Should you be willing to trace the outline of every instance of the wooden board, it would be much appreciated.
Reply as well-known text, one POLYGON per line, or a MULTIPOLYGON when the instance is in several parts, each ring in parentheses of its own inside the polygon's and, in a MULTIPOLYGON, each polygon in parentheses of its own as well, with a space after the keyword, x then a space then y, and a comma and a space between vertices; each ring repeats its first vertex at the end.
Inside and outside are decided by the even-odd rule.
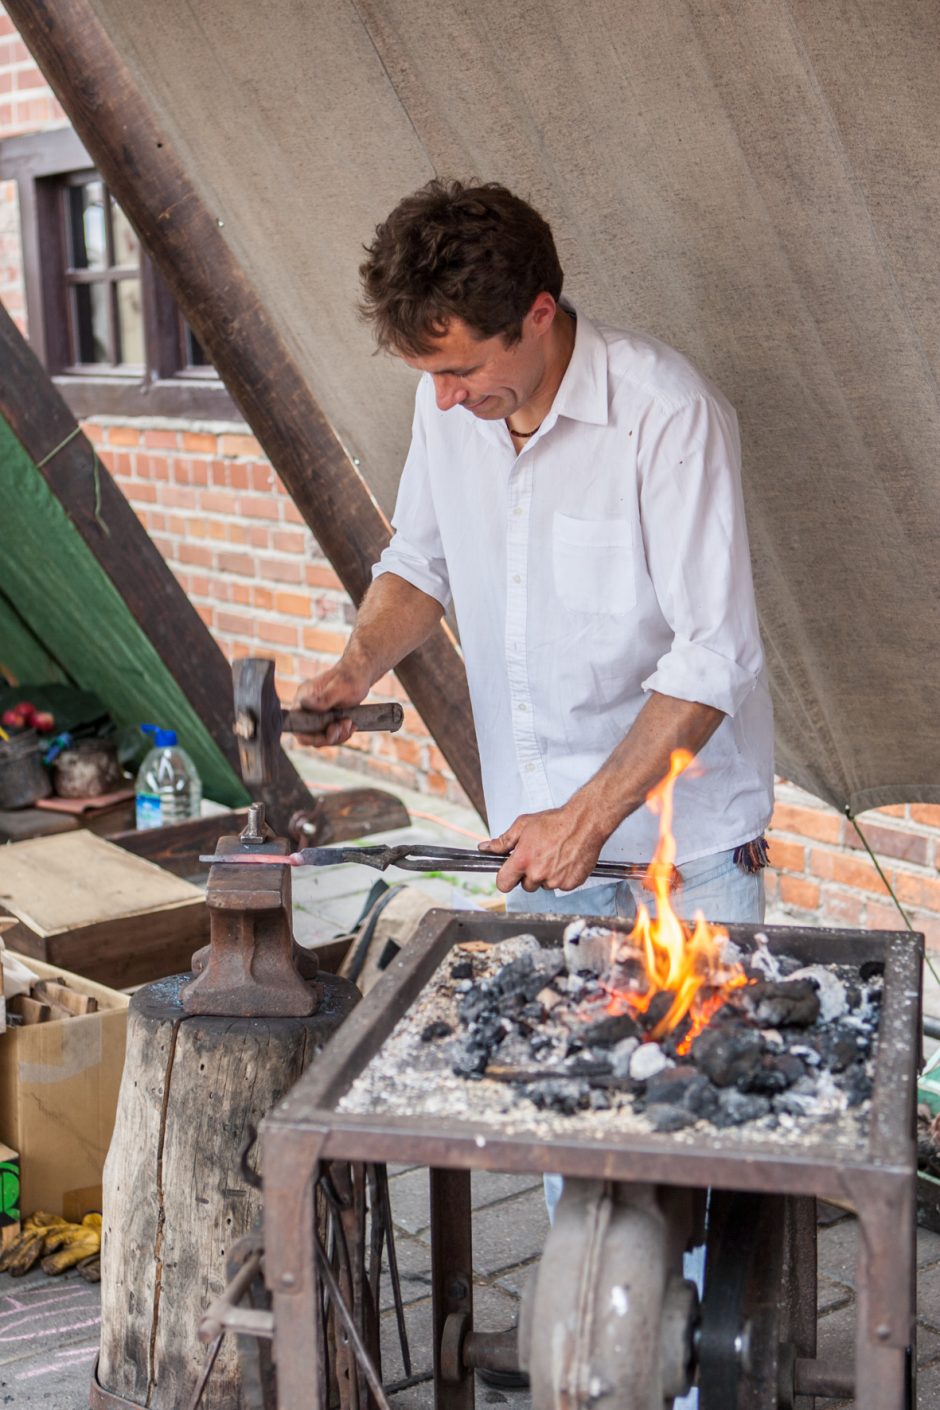
POLYGON ((8 943, 29 956, 60 965, 119 989, 188 969, 191 953, 203 943, 208 932, 208 915, 202 890, 82 829, 59 836, 33 839, 0 849, 0 907, 19 922, 8 935, 8 943))

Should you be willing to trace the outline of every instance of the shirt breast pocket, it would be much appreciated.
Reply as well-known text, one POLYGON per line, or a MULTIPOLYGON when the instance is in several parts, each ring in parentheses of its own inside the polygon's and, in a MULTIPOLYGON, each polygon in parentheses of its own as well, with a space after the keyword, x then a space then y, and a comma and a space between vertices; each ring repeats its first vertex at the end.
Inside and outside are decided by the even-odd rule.
POLYGON ((556 512, 553 517, 552 555, 555 590, 564 606, 576 612, 610 616, 625 615, 636 603, 636 574, 632 525, 629 519, 581 520, 556 512))

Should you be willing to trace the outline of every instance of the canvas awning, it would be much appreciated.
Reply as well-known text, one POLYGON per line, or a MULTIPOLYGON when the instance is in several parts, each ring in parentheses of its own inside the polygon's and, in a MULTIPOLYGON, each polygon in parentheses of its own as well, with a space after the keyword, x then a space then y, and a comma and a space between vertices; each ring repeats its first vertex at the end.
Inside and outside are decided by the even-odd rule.
MULTIPOLYGON (((940 167, 940 10, 919 0, 820 5, 817 0, 668 0, 447 4, 429 0, 340 0, 324 6, 277 0, 261 9, 245 0, 196 7, 181 0, 61 0, 50 22, 19 0, 8 5, 97 160, 95 73, 84 70, 78 25, 96 15, 150 116, 285 347, 386 513, 390 510, 410 425, 412 375, 392 359, 376 356, 353 311, 360 246, 398 198, 436 173, 502 180, 533 201, 554 224, 573 301, 597 319, 653 332, 686 352, 723 388, 740 412, 755 576, 777 712, 778 768, 823 798, 854 810, 902 800, 940 801, 940 614, 938 610, 940 279, 940 167), (74 42, 84 84, 69 80, 66 59, 74 42)), ((126 177, 146 205, 145 175, 130 155, 126 177)), ((237 324, 211 337, 239 357, 237 324)), ((178 287, 185 310, 199 326, 199 306, 178 287)))

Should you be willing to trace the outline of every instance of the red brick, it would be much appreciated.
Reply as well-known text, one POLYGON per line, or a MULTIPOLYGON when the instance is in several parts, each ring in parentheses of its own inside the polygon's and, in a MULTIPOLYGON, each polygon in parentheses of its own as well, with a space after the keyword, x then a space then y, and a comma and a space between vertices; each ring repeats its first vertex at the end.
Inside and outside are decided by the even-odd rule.
POLYGON ((211 549, 197 544, 183 542, 179 544, 175 555, 179 562, 191 565, 196 565, 209 568, 213 566, 213 555, 211 549))
POLYGON ((248 541, 254 548, 268 549, 270 546, 270 531, 266 526, 258 524, 245 525, 248 541))
POLYGON ((224 433, 220 439, 220 447, 222 456, 258 458, 262 453, 260 446, 256 439, 251 435, 224 433))
POLYGON ((228 542, 239 541, 236 536, 228 532, 233 526, 221 520, 203 521, 203 534, 212 539, 228 542))
POLYGON ((883 884, 874 867, 870 861, 836 852, 813 848, 807 870, 809 875, 815 878, 829 880, 853 889, 876 893, 883 890, 883 884))
POLYGON ((288 615, 306 618, 310 616, 310 606, 309 599, 303 595, 277 592, 275 596, 275 610, 288 615))
POLYGON ((213 608, 206 604, 195 604, 197 613, 203 621, 205 625, 211 628, 214 626, 215 613, 213 608))
POLYGON ((200 453, 213 453, 216 448, 217 440, 215 435, 208 433, 202 433, 187 431, 182 433, 182 447, 185 451, 200 453))
POLYGON ((303 565, 296 561, 266 557, 262 557, 258 561, 259 575, 269 580, 301 584, 303 580, 303 565))
POLYGON ((274 594, 272 590, 263 586, 255 586, 251 591, 251 599, 254 606, 260 610, 267 611, 273 610, 274 604, 274 594))
MULTIPOLYGON (((907 815, 907 804, 896 804, 883 806, 871 811, 884 816, 899 819, 905 819, 907 815)), ((867 814, 861 814, 862 818, 867 814)))
POLYGON ((112 446, 130 446, 137 447, 140 443, 140 433, 134 428, 123 426, 111 426, 108 431, 108 443, 112 446))
POLYGON ((801 872, 805 869, 806 853, 805 847, 797 843, 786 841, 772 834, 769 839, 769 848, 770 866, 777 870, 795 872, 801 872))
POLYGON ((817 911, 820 901, 820 887, 816 884, 800 878, 782 874, 779 878, 779 898, 782 904, 791 906, 806 911, 817 911))
POLYGON ((344 650, 346 643, 346 638, 336 633, 326 631, 320 628, 310 627, 303 629, 303 645, 305 650, 338 655, 344 650))
POLYGON ((115 478, 129 479, 133 471, 135 457, 126 451, 104 452, 102 458, 115 478))
POLYGON ((279 503, 273 495, 255 495, 247 494, 239 497, 238 504, 238 512, 249 517, 271 520, 278 520, 280 516, 280 508, 279 503))
POLYGON ((241 605, 249 605, 252 600, 252 589, 246 584, 236 582, 229 585, 230 595, 230 600, 234 603, 241 605))
POLYGON ((298 646, 298 628, 280 623, 260 620, 257 624, 256 629, 257 636, 263 641, 275 644, 294 647, 298 646))
POLYGON ((898 872, 894 879, 894 891, 903 905, 916 907, 940 914, 940 878, 915 875, 911 873, 898 872))
POLYGON ((248 467, 249 471, 249 481, 252 488, 257 491, 265 493, 275 492, 277 480, 272 466, 266 461, 248 467))
POLYGON ((236 494, 216 489, 204 489, 200 496, 200 507, 209 512, 235 515, 238 511, 238 500, 236 494))
POLYGON ((865 924, 865 907, 863 899, 851 893, 824 886, 822 890, 821 914, 826 921, 838 926, 861 927, 865 924))
POLYGON ((253 556, 247 553, 220 549, 217 554, 217 565, 220 571, 228 572, 250 576, 254 576, 256 571, 256 561, 253 556))
POLYGON ((143 433, 143 444, 149 448, 168 450, 175 450, 179 448, 179 433, 173 430, 163 429, 146 429, 143 433))
POLYGON ((162 503, 167 507, 191 510, 198 507, 197 490, 170 484, 161 491, 160 498, 162 503))
POLYGON ((135 482, 133 486, 133 491, 130 497, 132 503, 142 502, 155 503, 158 501, 158 493, 156 484, 135 482))
POLYGON ((210 594, 210 582, 209 578, 199 575, 190 575, 189 582, 189 591, 198 596, 208 597, 210 594))
POLYGON ((250 617, 225 611, 219 610, 216 617, 217 626, 219 630, 249 638, 253 636, 255 623, 250 617))
POLYGON ((305 546, 305 537, 302 531, 296 530, 278 530, 272 532, 271 540, 273 549, 278 552, 302 554, 305 546))
POLYGON ((282 518, 284 522, 306 525, 306 521, 303 515, 294 502, 289 497, 285 497, 282 506, 282 518))
POLYGON ((92 444, 100 448, 105 442, 106 435, 104 428, 92 422, 80 422, 81 428, 83 433, 92 444))
POLYGON ((919 824, 940 829, 940 805, 924 804, 910 804, 910 819, 919 824))
POLYGON ((420 766, 422 762, 422 749, 416 741, 398 734, 390 735, 393 753, 399 761, 416 766, 420 766))
MULTIPOLYGON (((928 840, 923 836, 911 833, 899 828, 892 828, 869 823, 862 826, 862 830, 871 849, 879 858, 888 857, 926 866, 928 859, 928 840)), ((855 850, 864 850, 864 844, 851 823, 846 830, 846 844, 855 850)))
POLYGON ((841 839, 842 818, 834 812, 821 810, 778 802, 775 808, 771 824, 772 830, 791 833, 820 841, 835 843, 841 839))
POLYGON ((866 908, 866 924, 868 928, 893 930, 900 931, 906 929, 904 921, 896 906, 888 900, 882 901, 868 901, 866 908))
MULTIPOLYGON (((329 566, 316 563, 306 563, 305 568, 305 578, 308 586, 342 591, 342 585, 334 570, 329 566)), ((278 547, 277 541, 278 535, 273 535, 274 547, 278 547)))

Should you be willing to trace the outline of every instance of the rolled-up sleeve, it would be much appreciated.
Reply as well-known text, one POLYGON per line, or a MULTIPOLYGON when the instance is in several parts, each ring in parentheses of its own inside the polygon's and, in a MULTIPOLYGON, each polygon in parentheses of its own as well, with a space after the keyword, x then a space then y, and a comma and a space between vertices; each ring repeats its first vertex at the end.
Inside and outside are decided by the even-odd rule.
POLYGON ((421 403, 428 392, 423 379, 416 396, 411 445, 402 473, 392 525, 394 532, 389 544, 372 570, 373 580, 390 571, 437 600, 447 610, 451 601, 451 590, 431 488, 428 470, 426 431, 421 403))
POLYGON ((699 396, 666 414, 652 413, 641 429, 639 454, 641 523, 649 573, 662 612, 673 633, 672 643, 642 684, 644 690, 710 705, 733 717, 757 685, 764 665, 753 588, 740 475, 740 446, 735 413, 718 398, 699 396))

